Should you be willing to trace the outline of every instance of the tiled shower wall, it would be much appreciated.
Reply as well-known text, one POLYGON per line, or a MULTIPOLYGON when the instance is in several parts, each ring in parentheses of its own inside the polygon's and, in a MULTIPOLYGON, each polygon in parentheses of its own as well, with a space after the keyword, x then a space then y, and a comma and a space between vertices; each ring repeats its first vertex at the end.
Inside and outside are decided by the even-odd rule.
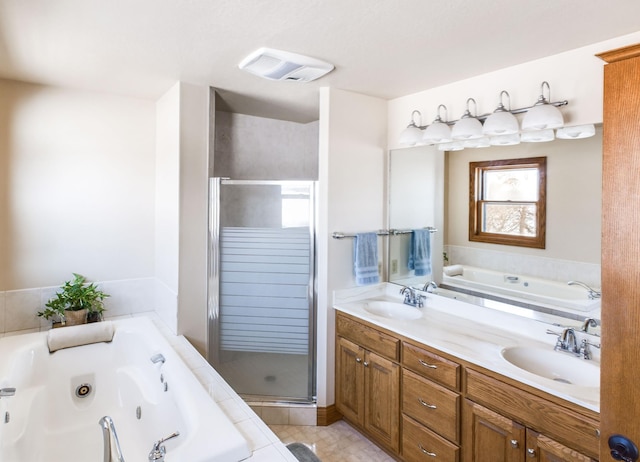
MULTIPOLYGON (((98 282, 100 289, 110 295, 105 301, 105 315, 109 317, 135 314, 144 312, 157 311, 159 315, 175 333, 176 327, 176 320, 163 315, 162 307, 175 305, 177 298, 165 285, 155 278, 144 278, 123 280, 98 282)), ((47 301, 54 296, 59 287, 51 287, 33 288, 0 292, 0 334, 19 331, 38 329, 47 329, 51 326, 51 322, 37 316, 37 312, 43 310, 47 301)), ((170 313, 172 310, 164 310, 170 313)))
POLYGON ((571 280, 579 280, 591 286, 600 288, 601 284, 600 272, 601 265, 597 264, 573 261, 506 252, 475 248, 449 245, 444 247, 449 260, 447 265, 461 264, 518 275, 524 275, 562 282, 567 282, 571 280))

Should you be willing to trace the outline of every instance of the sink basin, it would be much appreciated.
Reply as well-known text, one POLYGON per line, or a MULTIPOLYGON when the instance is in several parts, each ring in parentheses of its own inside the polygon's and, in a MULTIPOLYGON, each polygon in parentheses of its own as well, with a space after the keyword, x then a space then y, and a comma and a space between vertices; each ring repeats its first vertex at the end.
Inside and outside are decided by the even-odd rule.
POLYGON ((550 349, 514 347, 501 350, 501 354, 505 360, 519 368, 536 375, 562 383, 566 383, 586 387, 598 387, 600 383, 600 369, 597 363, 550 349))
POLYGON ((422 317, 422 311, 419 309, 405 304, 387 301, 370 301, 365 303, 364 309, 368 312, 375 315, 391 319, 404 320, 414 320, 422 317))

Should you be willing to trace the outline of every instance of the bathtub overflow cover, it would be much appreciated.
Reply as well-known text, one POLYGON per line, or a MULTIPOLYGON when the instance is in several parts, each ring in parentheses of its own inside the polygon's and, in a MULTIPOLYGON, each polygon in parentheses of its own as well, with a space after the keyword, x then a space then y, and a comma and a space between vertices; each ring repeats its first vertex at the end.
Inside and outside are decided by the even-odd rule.
POLYGON ((89 384, 85 383, 78 386, 75 393, 77 397, 81 398, 85 398, 86 397, 90 394, 92 390, 92 386, 89 384))

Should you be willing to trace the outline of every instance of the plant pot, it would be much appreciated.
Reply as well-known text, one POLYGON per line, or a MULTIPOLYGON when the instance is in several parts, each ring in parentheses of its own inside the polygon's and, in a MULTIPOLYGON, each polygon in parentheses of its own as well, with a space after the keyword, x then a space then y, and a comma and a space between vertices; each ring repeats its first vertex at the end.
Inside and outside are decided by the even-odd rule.
POLYGON ((69 310, 65 310, 65 318, 66 326, 71 326, 75 325, 86 324, 87 320, 87 315, 88 311, 86 308, 81 310, 73 311, 69 310))
POLYGON ((93 323, 102 321, 102 314, 94 311, 95 312, 88 312, 87 317, 87 323, 93 323))

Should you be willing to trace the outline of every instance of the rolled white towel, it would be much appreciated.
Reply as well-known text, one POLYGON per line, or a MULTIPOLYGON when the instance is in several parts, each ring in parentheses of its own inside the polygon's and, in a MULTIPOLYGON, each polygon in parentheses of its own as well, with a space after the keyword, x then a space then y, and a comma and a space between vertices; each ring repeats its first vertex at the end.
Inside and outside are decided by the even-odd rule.
POLYGON ((460 265, 451 265, 443 268, 443 271, 446 276, 454 277, 453 276, 463 275, 464 266, 460 265))
POLYGON ((105 322, 101 322, 51 329, 48 333, 47 341, 50 353, 60 349, 102 342, 108 342, 112 341, 115 331, 114 326, 110 320, 105 322))

